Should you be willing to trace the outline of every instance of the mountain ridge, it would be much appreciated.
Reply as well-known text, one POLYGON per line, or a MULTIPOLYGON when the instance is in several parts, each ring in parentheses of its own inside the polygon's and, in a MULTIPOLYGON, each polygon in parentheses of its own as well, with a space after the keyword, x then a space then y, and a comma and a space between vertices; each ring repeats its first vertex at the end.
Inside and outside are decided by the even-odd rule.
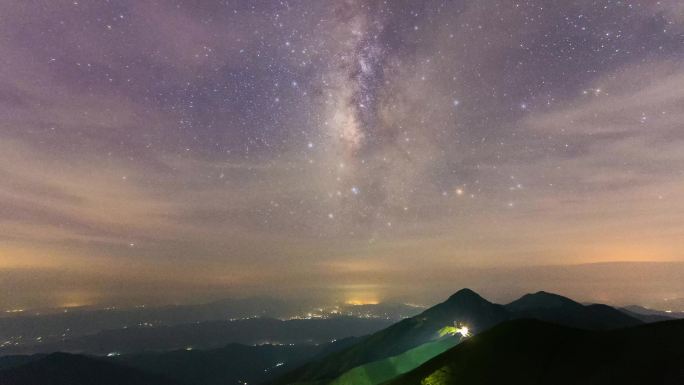
POLYGON ((303 382, 324 382, 332 380, 355 367, 397 355, 434 339, 436 331, 444 327, 464 325, 472 332, 479 333, 503 322, 518 319, 531 318, 573 327, 595 330, 604 330, 639 325, 641 321, 607 305, 583 305, 566 297, 542 291, 525 295, 519 299, 506 305, 495 304, 487 300, 471 289, 464 288, 451 295, 444 301, 413 317, 408 318, 364 338, 356 345, 327 357, 320 361, 307 364, 272 382, 273 385, 282 385, 303 382))

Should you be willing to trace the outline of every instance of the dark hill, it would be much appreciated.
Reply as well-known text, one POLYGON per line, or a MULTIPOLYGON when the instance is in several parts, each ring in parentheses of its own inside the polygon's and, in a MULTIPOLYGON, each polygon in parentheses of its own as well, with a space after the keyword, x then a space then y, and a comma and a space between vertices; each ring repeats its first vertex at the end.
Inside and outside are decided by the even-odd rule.
POLYGON ((541 291, 533 294, 528 294, 504 307, 513 313, 513 318, 531 318, 556 323, 562 325, 591 330, 605 330, 623 327, 635 326, 642 323, 642 321, 610 306, 597 304, 585 306, 568 298, 554 294, 541 291))
POLYGON ((63 353, 54 353, 25 364, 0 371, 0 384, 5 385, 132 385, 176 385, 177 383, 159 376, 147 374, 135 369, 123 366, 102 360, 79 355, 75 355, 63 353))
POLYGON ((217 385, 246 383, 251 384, 257 384, 276 377, 305 363, 319 356, 326 355, 351 345, 359 340, 355 338, 349 338, 331 343, 318 345, 268 345, 250 346, 238 344, 230 344, 222 348, 207 350, 182 350, 167 352, 153 352, 116 357, 115 361, 141 370, 148 373, 161 375, 181 382, 185 385, 217 385))
POLYGON ((272 384, 278 385, 304 382, 317 383, 324 383, 355 367, 395 356, 434 339, 438 330, 455 322, 468 325, 472 332, 479 333, 507 320, 518 319, 536 319, 571 327, 593 330, 605 330, 640 325, 641 321, 623 312, 605 305, 583 305, 568 298, 545 292, 530 293, 505 306, 491 303, 470 289, 462 289, 443 302, 414 317, 402 321, 361 340, 358 344, 318 361, 310 363, 279 378, 272 384))
POLYGON ((531 294, 527 294, 505 306, 506 308, 512 311, 517 312, 525 311, 533 309, 539 309, 544 308, 548 309, 559 308, 576 308, 582 305, 566 297, 555 294, 541 291, 531 294))
POLYGON ((503 306, 491 303, 469 289, 463 289, 454 294, 444 302, 426 310, 417 316, 405 319, 387 328, 373 334, 363 339, 357 344, 349 348, 328 356, 322 360, 308 364, 278 379, 274 384, 283 384, 331 380, 348 370, 363 364, 397 355, 432 340, 437 337, 439 329, 457 322, 461 322, 471 325, 475 325, 476 330, 485 330, 509 318, 509 313, 503 306))
POLYGON ((37 354, 35 355, 24 355, 4 356, 0 356, 0 371, 14 367, 26 364, 30 362, 35 361, 46 356, 46 354, 37 354))
POLYGON ((615 384, 625 385, 648 384, 684 384, 684 349, 680 349, 684 341, 684 321, 669 321, 610 331, 590 331, 575 329, 534 320, 515 320, 500 325, 467 340, 450 350, 434 358, 418 368, 387 383, 387 385, 450 385, 461 384, 478 385, 493 384, 524 385, 615 384))

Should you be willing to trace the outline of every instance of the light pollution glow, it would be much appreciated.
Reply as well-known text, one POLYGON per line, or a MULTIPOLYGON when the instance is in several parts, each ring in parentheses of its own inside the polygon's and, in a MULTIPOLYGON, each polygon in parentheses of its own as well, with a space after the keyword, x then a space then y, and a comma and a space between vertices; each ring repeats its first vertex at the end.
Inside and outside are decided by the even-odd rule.
POLYGON ((618 3, 583 0, 558 2, 477 0, 404 2, 306 1, 293 3, 228 1, 112 2, 42 2, 40 8, 19 0, 0 3, 0 293, 0 309, 77 304, 117 304, 195 302, 228 296, 314 297, 363 303, 397 299, 429 303, 467 285, 494 299, 510 299, 526 291, 551 290, 586 300, 655 302, 684 296, 684 125, 684 18, 679 0, 618 3))

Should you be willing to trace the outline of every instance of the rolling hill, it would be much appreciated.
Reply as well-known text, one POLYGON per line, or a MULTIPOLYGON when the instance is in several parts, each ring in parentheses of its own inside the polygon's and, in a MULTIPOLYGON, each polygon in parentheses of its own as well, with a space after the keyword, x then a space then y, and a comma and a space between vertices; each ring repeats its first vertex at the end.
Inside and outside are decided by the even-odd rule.
POLYGON ((357 342, 358 338, 349 338, 331 343, 316 345, 270 345, 250 346, 238 344, 230 344, 219 349, 201 350, 182 350, 167 352, 154 352, 121 356, 113 358, 115 362, 138 369, 144 372, 157 375, 162 375, 185 385, 216 385, 246 383, 255 384, 274 378, 307 362, 321 355, 326 355, 349 346, 357 342))
POLYGON ((385 383, 389 385, 454 385, 458 384, 481 385, 496 384, 523 385, 618 384, 622 385, 653 384, 671 385, 684 383, 684 350, 680 348, 684 342, 684 321, 669 321, 610 331, 590 331, 571 328, 535 320, 515 320, 504 323, 465 341, 410 372, 385 383))
MULTIPOLYGON (((330 343, 314 345, 260 345, 256 346, 236 344, 230 344, 221 348, 205 350, 182 350, 163 352, 151 352, 111 357, 78 356, 65 354, 52 357, 45 354, 37 354, 28 356, 10 356, 0 357, 0 371, 40 361, 49 357, 48 361, 52 361, 51 366, 68 365, 80 359, 85 368, 92 366, 91 360, 101 364, 115 364, 120 367, 132 368, 136 371, 147 373, 153 377, 162 376, 183 385, 208 385, 248 383, 255 384, 275 377, 317 357, 326 355, 355 344, 359 339, 352 337, 330 343)), ((37 367, 44 366, 44 362, 37 367)))
POLYGON ((533 294, 528 294, 515 301, 504 306, 515 316, 511 318, 531 318, 583 329, 598 330, 604 330, 616 328, 634 326, 640 324, 640 320, 621 311, 606 305, 597 304, 583 305, 568 298, 554 294, 541 291, 533 294))
POLYGON ((321 382, 331 381, 347 371, 364 364, 394 356, 433 340, 437 335, 438 330, 455 322, 462 322, 469 325, 477 325, 478 330, 484 330, 509 318, 510 314, 503 306, 491 303, 469 289, 462 289, 443 302, 413 317, 405 319, 365 338, 355 345, 336 353, 332 354, 320 361, 313 362, 291 372, 276 380, 273 384, 285 384, 305 382, 321 382))
MULTIPOLYGON (((593 330, 603 330, 640 325, 641 321, 625 313, 605 305, 583 305, 562 296, 544 292, 529 294, 505 306, 489 302, 470 289, 461 289, 444 302, 426 310, 420 314, 402 321, 363 339, 357 344, 318 361, 307 364, 277 379, 273 384, 278 385, 306 383, 311 384, 326 384, 356 369, 356 373, 363 372, 368 368, 367 363, 384 367, 382 361, 435 340, 437 331, 444 326, 459 323, 468 325, 476 334, 508 320, 531 318, 571 327, 593 330)), ((365 382, 369 376, 362 376, 365 382)), ((361 378, 352 374, 351 378, 361 378)))
POLYGON ((196 349, 207 349, 220 348, 230 343, 251 344, 303 344, 326 343, 336 339, 366 335, 391 325, 392 321, 385 319, 373 319, 341 316, 326 319, 304 319, 282 320, 267 318, 255 318, 236 320, 213 321, 167 326, 143 326, 101 331, 95 334, 71 338, 50 342, 37 342, 31 345, 7 346, 0 348, 0 355, 11 355, 60 352, 66 352, 80 354, 105 355, 111 352, 125 354, 146 351, 167 351, 192 347, 196 349))
POLYGON ((103 360, 84 356, 61 353, 54 353, 24 364, 0 371, 0 384, 5 385, 138 385, 177 385, 178 383, 164 377, 148 374, 136 369, 127 367, 103 360))

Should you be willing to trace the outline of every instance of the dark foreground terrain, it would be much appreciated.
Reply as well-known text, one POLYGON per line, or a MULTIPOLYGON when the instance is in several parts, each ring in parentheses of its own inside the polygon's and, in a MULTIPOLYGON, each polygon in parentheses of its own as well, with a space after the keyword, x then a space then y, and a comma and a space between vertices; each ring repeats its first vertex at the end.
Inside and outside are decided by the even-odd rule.
POLYGON ((534 320, 517 320, 502 324, 488 331, 467 340, 450 350, 434 358, 418 368, 387 383, 387 385, 448 385, 465 384, 478 385, 499 384, 552 385, 575 384, 579 385, 602 384, 630 385, 661 384, 679 385, 684 383, 684 321, 669 321, 612 331, 591 331, 579 330, 534 320))
POLYGON ((5 385, 180 385, 169 379, 147 373, 100 359, 64 353, 54 353, 22 365, 0 371, 0 384, 5 385))

